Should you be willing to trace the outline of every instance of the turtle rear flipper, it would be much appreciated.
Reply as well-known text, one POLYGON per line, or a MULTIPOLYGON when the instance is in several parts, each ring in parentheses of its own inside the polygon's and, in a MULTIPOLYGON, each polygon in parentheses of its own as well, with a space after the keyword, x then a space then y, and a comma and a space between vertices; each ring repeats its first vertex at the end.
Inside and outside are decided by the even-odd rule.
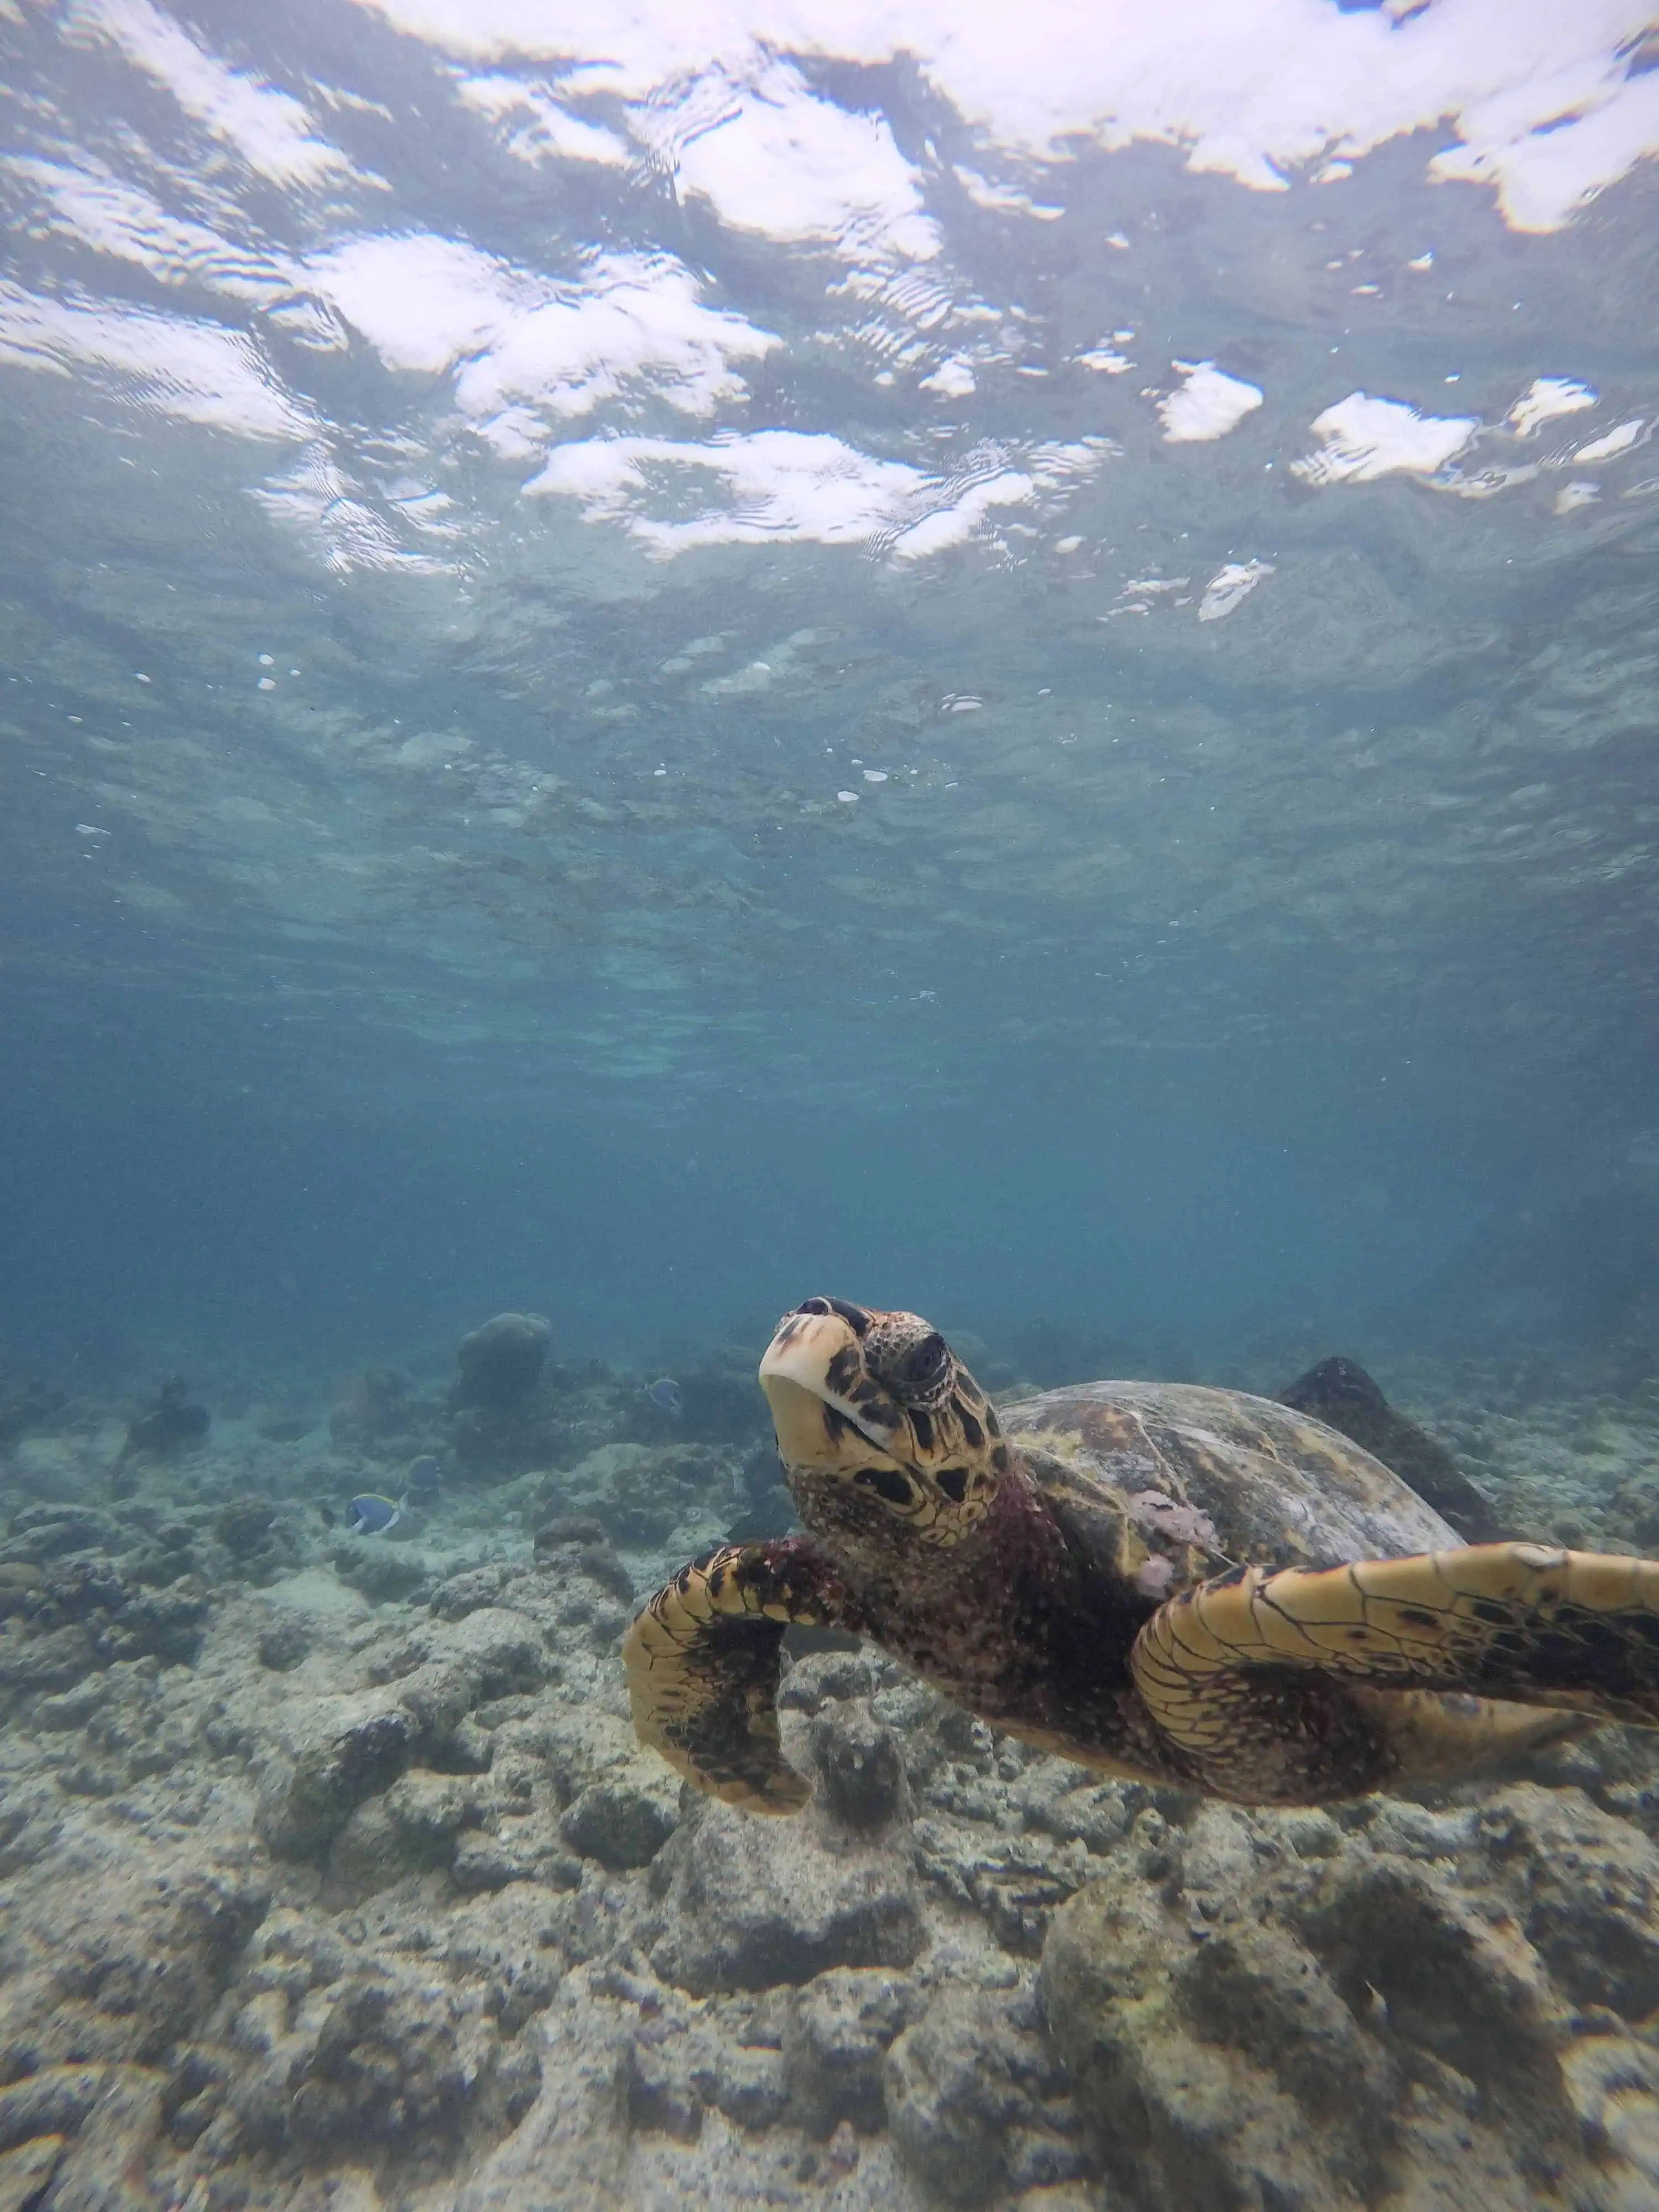
POLYGON ((1375 1691, 1461 1692, 1659 1728, 1659 1562, 1509 1543, 1349 1564, 1322 1571, 1237 1569, 1170 1600, 1142 1628, 1132 1653, 1132 1672, 1144 1703, 1201 1784, 1236 1797, 1312 1798, 1376 1787, 1389 1776, 1388 1725, 1381 1698, 1355 1702, 1345 1686, 1364 1683, 1375 1691))
POLYGON ((635 1733, 699 1790, 752 1812, 786 1814, 799 1811, 812 1796, 811 1784, 783 1758, 775 1701, 787 1626, 842 1625, 844 1616, 838 1581, 826 1563, 799 1537, 721 1547, 682 1571, 651 1599, 629 1630, 623 1652, 635 1733))

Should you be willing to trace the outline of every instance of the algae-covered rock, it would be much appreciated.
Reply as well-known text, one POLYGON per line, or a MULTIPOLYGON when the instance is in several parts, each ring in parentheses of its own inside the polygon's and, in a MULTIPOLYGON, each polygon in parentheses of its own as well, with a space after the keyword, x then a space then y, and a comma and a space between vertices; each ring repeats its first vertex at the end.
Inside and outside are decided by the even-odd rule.
POLYGON ((9 2155, 0 2162, 0 2189, 10 2185, 15 2212, 27 2212, 33 2200, 26 2191, 31 2174, 52 2180, 51 2204, 64 2212, 152 2212, 155 2199, 148 2184, 145 2156, 158 2130, 166 2084, 164 2075, 150 2069, 126 2064, 51 2067, 0 2091, 0 2145, 9 2155))
POLYGON ((271 1716, 272 1735, 264 1750, 260 1826, 271 1850, 283 1858, 321 1860, 361 1804, 386 1790, 416 1760, 443 1752, 446 1764, 471 1764, 461 1725, 480 1702, 540 1682, 548 1665, 547 1649, 535 1625, 520 1613, 501 1608, 482 1608, 453 1625, 428 1626, 407 1669, 393 1681, 348 1696, 321 1696, 288 1701, 271 1716))
POLYGON ((678 1821, 679 1784, 661 1762, 632 1761, 626 1771, 600 1778, 579 1794, 563 1814, 561 1826, 567 1840, 578 1853, 614 1870, 643 1866, 653 1858, 674 1832, 678 1821))
POLYGON ((996 2192, 1005 2179, 1010 2130, 1031 2111, 1031 2100, 1018 2077, 1018 2043, 1006 2004, 981 1991, 956 1989, 933 1999, 921 2019, 894 2041, 884 2068, 884 2096, 888 2124, 905 2158, 930 2190, 951 2204, 974 2205, 996 2192))
POLYGON ((331 1560, 337 1575, 378 1604, 410 1601, 425 1594, 430 1582, 430 1569, 425 1557, 412 1550, 367 1537, 344 1540, 335 1546, 331 1560))
POLYGON ((545 1367, 551 1342, 550 1323, 539 1315, 503 1311, 459 1340, 456 1353, 459 1375, 450 1395, 451 1407, 501 1411, 518 1406, 537 1389, 545 1367))
POLYGON ((29 2212, 40 2200, 67 2148, 67 2137, 58 2133, 39 2134, 12 2149, 0 2153, 0 2212, 29 2212))
POLYGON ((896 1731, 875 1717, 866 1699, 854 1698, 834 1701, 815 1717, 810 1736, 814 1765, 827 1808, 848 1826, 873 1831, 904 1816, 911 1807, 901 1741, 896 1731))
POLYGON ((456 2200, 456 2212, 520 2212, 533 2204, 567 2212, 617 2212, 628 2151, 629 2062, 629 2042, 613 2013, 593 2002, 581 1975, 570 1976, 544 2016, 539 2093, 508 2139, 499 2145, 465 2182, 456 2200))
POLYGON ((832 1850, 813 1820, 763 1820, 707 1799, 695 1805, 657 1863, 666 1873, 665 1925, 652 1954, 659 1973, 695 1992, 799 1984, 836 1966, 908 1966, 923 1940, 920 1901, 909 1866, 901 1855, 874 1844, 832 1850))
POLYGON ((92 2061, 144 2066, 164 2063, 178 2045, 192 2036, 238 1969, 244 1947, 269 1908, 270 1881, 249 1856, 200 1863, 185 1860, 152 1872, 141 1864, 109 1872, 81 1896, 73 1917, 52 1911, 52 1863, 45 1862, 9 1892, 6 1905, 8 1977, 0 1988, 0 2078, 15 2079, 40 2069, 92 2061))
MULTIPOLYGON (((1042 1997, 1056 2045, 1111 2172, 1126 2186, 1135 2186, 1159 2212, 1205 2212, 1281 2203, 1358 2212, 1358 2144, 1343 2114, 1333 2114, 1322 2132, 1259 2057, 1274 2014, 1295 2013, 1294 1996, 1267 1975, 1267 1992, 1255 1987, 1237 2030, 1214 2004, 1211 1985, 1185 1986, 1192 1939, 1133 1875, 1110 1877, 1082 1892, 1057 1913, 1043 1953, 1042 1997)), ((1308 2072, 1322 2080, 1340 2069, 1340 2057, 1323 2069, 1304 2050, 1308 2072)), ((1249 1984, 1249 1964, 1232 1961, 1231 1981, 1249 1984)), ((1371 2107, 1358 2116, 1376 2124, 1382 2116, 1371 2107)), ((1316 2043, 1321 2020, 1302 2039, 1316 2043)))
POLYGON ((1436 2202, 1448 2172, 1457 2174, 1456 2204, 1513 2208, 1640 2205, 1659 2166, 1659 2070, 1608 2057, 1622 2021, 1649 2000, 1651 1958, 1644 1917, 1656 1869, 1651 1844, 1572 1791, 1522 1785, 1468 1807, 1442 1811, 1383 1800, 1341 1821, 1206 1808, 1183 1830, 1143 1811, 1124 1852, 1055 1914, 1043 1951, 1040 1987, 1054 2043, 1114 2182, 1155 2212, 1291 2204, 1323 2208, 1436 2202))
POLYGON ((809 2134, 826 2138, 843 2119, 866 2134, 882 2126, 884 2118, 883 2073, 885 2053, 905 2025, 915 1994, 902 1978, 882 1968, 838 1968, 822 1974, 792 1993, 784 2014, 782 2052, 793 2115, 809 2134))

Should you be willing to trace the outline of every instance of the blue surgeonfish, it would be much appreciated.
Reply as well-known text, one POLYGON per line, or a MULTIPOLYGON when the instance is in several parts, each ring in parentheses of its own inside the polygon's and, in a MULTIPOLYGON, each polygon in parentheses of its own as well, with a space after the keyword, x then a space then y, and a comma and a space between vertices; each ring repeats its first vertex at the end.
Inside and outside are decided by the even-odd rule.
POLYGON ((441 1484, 441 1465, 435 1455, 427 1454, 417 1457, 411 1462, 405 1473, 406 1495, 418 1497, 434 1493, 441 1484))
POLYGON ((351 1533, 363 1535, 385 1534, 398 1524, 402 1517, 405 1499, 395 1500, 380 1494, 364 1492, 350 1498, 349 1528, 351 1533))
POLYGON ((656 1407, 674 1418, 679 1417, 684 1410, 683 1398, 678 1384, 672 1378, 664 1376, 647 1386, 644 1394, 656 1407))

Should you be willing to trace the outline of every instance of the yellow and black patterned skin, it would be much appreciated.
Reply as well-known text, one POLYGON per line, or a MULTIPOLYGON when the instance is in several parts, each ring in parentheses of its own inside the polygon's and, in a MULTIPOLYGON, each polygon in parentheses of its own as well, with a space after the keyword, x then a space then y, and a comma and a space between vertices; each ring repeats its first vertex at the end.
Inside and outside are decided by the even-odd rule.
POLYGON ((918 1316, 815 1297, 781 1322, 760 1370, 805 1536, 721 1547, 659 1591, 630 1629, 624 1654, 636 1731, 699 1789, 759 1813, 798 1811, 811 1789, 783 1757, 775 1703, 785 1628, 794 1621, 865 1635, 984 1720, 1097 1771, 1172 1783, 1243 1802, 1319 1803, 1414 1778, 1457 1772, 1607 1717, 1659 1726, 1659 1565, 1510 1544, 1469 1547, 1380 1462, 1321 1422, 1267 1400, 1194 1386, 1106 1382, 1044 1394, 997 1413, 938 1333, 918 1316))

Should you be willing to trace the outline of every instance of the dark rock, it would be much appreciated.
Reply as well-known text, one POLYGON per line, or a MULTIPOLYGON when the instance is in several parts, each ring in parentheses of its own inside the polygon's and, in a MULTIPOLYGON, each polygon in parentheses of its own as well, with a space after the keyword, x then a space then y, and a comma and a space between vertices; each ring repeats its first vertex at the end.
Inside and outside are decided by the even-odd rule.
POLYGON ((257 1646, 261 1664, 275 1672, 288 1672, 303 1662, 313 1648, 313 1633, 305 1621, 296 1615, 276 1621, 261 1632, 257 1646))
POLYGON ((1493 1507, 1443 1445, 1390 1406, 1377 1384, 1355 1361, 1335 1356, 1320 1363, 1279 1393, 1279 1402, 1320 1419, 1383 1462, 1471 1545, 1499 1540, 1506 1534, 1493 1507))
POLYGON ((648 1781, 628 1778, 599 1780, 580 1792, 562 1816, 561 1831, 572 1849, 615 1871, 644 1865, 654 1858, 678 1826, 678 1789, 665 1771, 660 1778, 653 1771, 648 1781))
POLYGON ((538 1559, 550 1556, 564 1547, 583 1547, 610 1543, 610 1537, 603 1522, 592 1516, 570 1514, 549 1522, 536 1531, 532 1545, 538 1559))
POLYGON ((547 1650, 535 1626, 522 1615, 484 1607, 447 1628, 429 1625, 422 1633, 435 1655, 398 1671, 392 1682, 347 1701, 338 1698, 295 1698, 279 1711, 279 1741, 263 1777, 259 1824, 271 1850, 285 1859, 321 1861, 360 1805, 386 1790, 417 1759, 453 1774, 478 1764, 465 1741, 466 1716, 481 1702, 533 1686, 544 1679, 547 1650))
POLYGON ((26 1614, 30 1611, 36 1595, 43 1586, 44 1577, 40 1568, 31 1563, 15 1560, 0 1563, 0 1620, 15 1614, 26 1614))
POLYGON ((429 1571, 425 1557, 404 1547, 386 1545, 373 1537, 344 1540, 336 1545, 331 1557, 337 1574, 377 1603, 410 1601, 428 1585, 429 1571))
POLYGON ((119 1542, 119 1529, 114 1516, 100 1508, 55 1502, 27 1506, 13 1517, 3 1550, 4 1559, 40 1564, 66 1553, 119 1542))
POLYGON ((793 2118, 809 2134, 826 2138, 843 2119, 866 2134, 880 2129, 884 2117, 883 2072, 886 2051, 904 2027, 912 1996, 907 1984, 885 1969, 832 1969, 792 1994, 784 2017, 782 2051, 793 2118))
POLYGON ((234 1559, 244 1559, 264 1547, 270 1534, 276 1510, 271 1499, 254 1496, 240 1501, 223 1510, 215 1520, 215 1533, 234 1559))
MULTIPOLYGON (((156 1877, 112 1869, 79 1899, 74 1915, 44 1926, 9 1910, 8 1977, 0 2021, 0 2078, 96 2059, 147 2066, 167 2063, 177 2046, 192 2038, 233 1978, 246 1942, 269 1909, 270 1887, 254 1865, 238 1859, 204 1867, 185 1864, 156 1877)), ((40 2124, 72 2128, 80 2124, 65 2110, 40 2124)))
POLYGON ((170 1663, 191 1664, 197 1658, 211 1608, 210 1595, 193 1577, 187 1577, 162 1590, 139 1590, 128 1594, 111 1620, 96 1632, 95 1643, 100 1657, 111 1662, 128 1661, 153 1655, 170 1663))
POLYGON ((566 1516, 538 1528, 532 1542, 538 1565, 562 1574, 571 1571, 580 1573, 625 1605, 631 1603, 634 1596, 632 1577, 615 1550, 602 1524, 589 1516, 566 1516))
POLYGON ((1356 2017, 1318 1961, 1287 1932, 1246 1922, 1215 1932, 1177 1964, 1174 1979, 1176 2008, 1203 2040, 1241 2051, 1271 2074, 1322 2125, 1358 2130, 1364 2151, 1374 2155, 1388 2131, 1380 2117, 1388 2113, 1397 2087, 1388 2053, 1362 2031, 1356 2017))
POLYGON ((0 2154, 0 2212, 27 2212, 39 2204, 66 2148, 68 2140, 62 2134, 52 2133, 36 2136, 0 2154))
POLYGON ((713 1801, 698 1801, 658 1858, 669 1908, 665 1929, 652 1954, 658 1972, 696 1993, 799 1984, 836 1966, 908 1966, 923 1940, 919 1904, 909 1866, 897 1854, 870 1844, 830 1849, 811 1817, 795 1820, 763 1820, 713 1801))
POLYGON ((296 2071, 288 2112, 289 2130, 299 2142, 319 2147, 344 2142, 406 2144, 425 2137, 457 2136, 469 2118, 497 2055, 495 2027, 456 1996, 423 1987, 417 1979, 386 1979, 366 1972, 348 1983, 331 2006, 312 2052, 296 2071))
POLYGON ((910 1800, 900 1740, 894 1730, 876 1719, 868 1704, 861 1698, 833 1702, 814 1719, 811 1739, 817 1772, 827 1804, 838 1818, 855 1828, 874 1829, 901 1817, 909 1808, 910 1800))
POLYGON ((314 1425, 310 1416, 276 1416, 263 1419, 258 1425, 259 1434, 266 1440, 277 1443, 298 1442, 309 1432, 314 1425))
MULTIPOLYGON (((539 1871, 535 1857, 520 1854, 512 1845, 484 1830, 465 1827, 457 1837, 449 1872, 457 1887, 465 1893, 495 1892, 515 1881, 532 1879, 539 1871)), ((580 1868, 576 1867, 574 1878, 580 1880, 580 1868)))
POLYGON ((983 1992, 953 1988, 936 1994, 921 2020, 899 2037, 888 2053, 883 2074, 888 2127, 905 2159, 930 2190, 951 2204, 974 2205, 996 2191, 1004 2181, 1010 2128, 1030 2112, 1030 2100, 1018 2080, 1007 2008, 983 1992))
POLYGON ((507 1580, 507 1570, 497 1565, 485 1565, 451 1577, 434 1589, 428 1601, 429 1610, 440 1619, 454 1621, 463 1619, 470 1613, 496 1604, 507 1580))
MULTIPOLYGON (((165 2082, 162 2075, 137 2065, 112 2065, 96 2068, 62 2068, 36 2078, 46 2095, 30 2081, 0 2093, 0 2141, 20 2124, 20 2112, 33 2104, 36 2112, 49 2109, 58 2117, 86 2104, 77 2135, 46 2167, 53 2174, 52 2204, 64 2212, 149 2212, 155 2201, 145 2178, 146 2153, 159 2128, 165 2082), (82 2081, 88 2075, 97 2078, 88 2102, 82 2081)), ((62 2124, 44 2132, 58 2140, 65 2131, 62 2124)))
POLYGON ((461 1339, 456 1352, 459 1377, 450 1394, 451 1408, 473 1407, 501 1412, 520 1406, 540 1384, 550 1347, 551 1327, 544 1316, 504 1311, 461 1339))
POLYGON ((1516 1901, 1524 1931, 1561 1988, 1575 2004, 1604 2006, 1629 2019, 1644 2019, 1659 2008, 1659 1849, 1630 1823, 1600 1810, 1578 1790, 1525 1785, 1512 1789, 1480 1815, 1480 1838, 1516 1901))
POLYGON ((261 1824, 272 1852, 280 1857, 301 1860, 320 1858, 360 1803, 390 1785, 409 1764, 421 1732, 414 1716, 397 1707, 367 1717, 301 1749, 262 1810, 261 1824))
POLYGON ((76 1623, 31 1635, 10 1634, 0 1639, 0 1688, 16 1690, 63 1691, 76 1683, 97 1664, 90 1638, 84 1626, 76 1623))
POLYGON ((106 1556, 81 1553, 51 1560, 26 1595, 6 1644, 0 1645, 0 1682, 13 1687, 63 1689, 92 1667, 153 1656, 173 1663, 191 1663, 197 1656, 211 1607, 208 1592, 191 1577, 180 1577, 166 1589, 144 1588, 126 1582, 106 1556))
POLYGON ((791 1668, 783 1680, 777 1699, 781 1708, 817 1712, 830 1699, 866 1699, 874 1692, 875 1675, 870 1660, 859 1650, 848 1651, 839 1650, 810 1655, 791 1668))

